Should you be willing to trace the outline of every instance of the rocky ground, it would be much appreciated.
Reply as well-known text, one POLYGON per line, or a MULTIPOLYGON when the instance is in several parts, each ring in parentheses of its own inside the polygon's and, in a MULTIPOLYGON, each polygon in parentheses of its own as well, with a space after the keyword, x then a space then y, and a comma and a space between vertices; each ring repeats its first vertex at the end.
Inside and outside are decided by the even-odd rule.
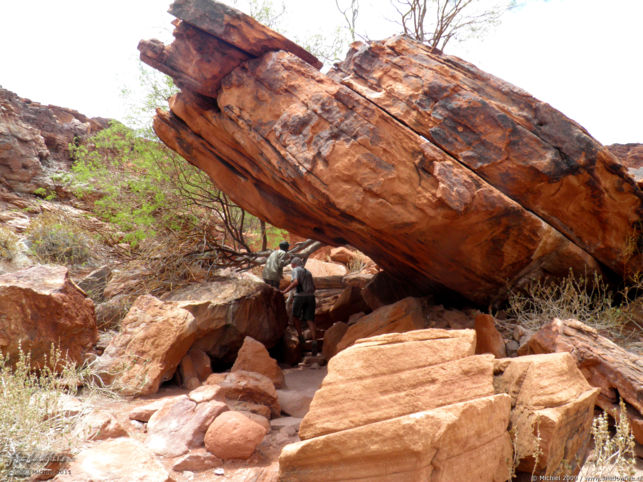
MULTIPOLYGON (((278 461, 281 450, 285 445, 299 441, 298 430, 301 421, 300 417, 281 416, 270 421, 270 429, 251 457, 246 460, 223 460, 209 454, 205 449, 191 451, 193 462, 183 463, 186 468, 182 469, 178 463, 186 457, 169 458, 163 457, 156 457, 151 453, 144 453, 151 459, 134 461, 130 453, 114 454, 109 463, 114 474, 121 474, 122 480, 126 480, 126 474, 132 470, 135 464, 152 465, 153 461, 159 462, 171 479, 177 482, 221 480, 240 481, 278 481, 279 468, 278 461)), ((116 422, 112 426, 111 430, 119 426, 127 433, 121 436, 144 444, 147 438, 146 424, 134 421, 130 417, 131 412, 154 401, 170 400, 189 393, 189 390, 169 385, 161 387, 158 393, 134 399, 113 399, 102 397, 92 397, 90 402, 92 410, 111 414, 116 422)), ((284 369, 285 387, 281 396, 300 401, 302 411, 321 384, 322 379, 326 374, 326 368, 317 366, 303 366, 298 368, 284 369)), ((81 469, 75 462, 67 469, 72 472, 70 476, 58 476, 57 480, 88 480, 93 474, 87 470, 88 465, 81 469)), ((92 450, 100 451, 105 455, 101 446, 106 440, 99 441, 87 441, 79 445, 79 451, 92 450)), ((93 476, 99 478, 101 473, 95 472, 93 476)))

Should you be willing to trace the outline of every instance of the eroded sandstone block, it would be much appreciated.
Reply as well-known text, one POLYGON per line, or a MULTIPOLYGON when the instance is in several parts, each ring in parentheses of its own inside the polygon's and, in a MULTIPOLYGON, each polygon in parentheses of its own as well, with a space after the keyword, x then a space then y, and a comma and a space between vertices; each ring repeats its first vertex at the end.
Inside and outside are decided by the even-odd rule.
POLYGON ((519 462, 517 470, 538 475, 551 476, 562 474, 573 476, 579 472, 583 464, 589 443, 595 403, 599 390, 589 385, 576 365, 572 356, 567 353, 548 354, 499 359, 494 362, 494 384, 498 393, 508 393, 512 400, 511 425, 519 462))

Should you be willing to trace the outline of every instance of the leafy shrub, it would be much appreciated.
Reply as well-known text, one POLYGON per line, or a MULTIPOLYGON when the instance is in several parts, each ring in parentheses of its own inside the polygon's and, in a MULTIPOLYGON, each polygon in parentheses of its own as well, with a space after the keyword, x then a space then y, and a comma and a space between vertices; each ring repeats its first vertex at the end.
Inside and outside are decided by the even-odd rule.
MULTIPOLYGON (((124 241, 136 246, 144 240, 169 231, 179 231, 198 222, 198 217, 187 209, 186 202, 177 188, 170 167, 176 163, 176 155, 162 144, 139 135, 134 131, 119 123, 113 121, 109 128, 98 133, 86 143, 78 146, 69 145, 74 159, 72 170, 74 179, 72 187, 74 194, 81 198, 90 194, 98 193, 98 199, 94 201, 94 211, 100 218, 117 226, 124 235, 124 241)), ((180 160, 192 169, 197 169, 180 160)))
POLYGON ((18 237, 10 230, 4 227, 0 227, 0 258, 9 260, 13 259, 16 254, 18 250, 18 237))
POLYGON ((90 236, 79 227, 72 224, 59 215, 51 213, 43 213, 34 219, 27 230, 27 241, 31 251, 40 261, 63 264, 82 264, 87 262, 91 259, 91 255, 93 242, 90 236))

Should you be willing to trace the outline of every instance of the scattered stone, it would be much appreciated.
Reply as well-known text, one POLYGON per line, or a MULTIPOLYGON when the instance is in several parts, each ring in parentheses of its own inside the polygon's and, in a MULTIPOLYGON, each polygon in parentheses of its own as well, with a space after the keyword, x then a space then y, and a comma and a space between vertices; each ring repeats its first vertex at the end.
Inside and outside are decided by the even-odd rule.
POLYGON ((247 372, 239 370, 228 374, 225 379, 220 385, 223 391, 225 397, 229 400, 250 402, 264 405, 270 408, 272 416, 279 416, 281 411, 279 405, 276 390, 271 380, 267 377, 258 373, 252 372, 247 372))
POLYGON ((200 472, 214 468, 221 464, 221 459, 204 449, 197 448, 182 456, 175 461, 172 467, 173 470, 181 472, 189 471, 194 472, 200 472))
POLYGON ((159 410, 165 405, 169 403, 173 403, 183 396, 176 396, 170 397, 162 398, 155 400, 146 404, 138 406, 129 411, 129 415, 129 419, 147 423, 150 418, 155 412, 159 410))
POLYGON ((68 474, 60 474, 56 476, 56 481, 72 482, 97 480, 167 482, 173 481, 169 473, 157 459, 153 453, 141 443, 129 438, 118 438, 95 444, 79 453, 70 464, 68 474))
POLYGON ((216 401, 210 401, 197 404, 185 396, 181 396, 176 401, 165 405, 151 416, 148 425, 148 434, 145 444, 156 454, 168 457, 175 457, 185 454, 191 449, 202 445, 206 431, 214 419, 228 409, 224 402, 216 401))
POLYGON ((282 390, 277 390, 277 394, 282 413, 284 413, 292 417, 303 418, 309 410, 314 395, 314 391, 282 390))
POLYGON ((325 331, 323 341, 322 350, 322 354, 326 360, 330 360, 338 351, 337 346, 345 334, 348 329, 348 324, 341 322, 335 322, 329 329, 325 331))
POLYGON ((247 459, 253 454, 256 448, 263 439, 266 433, 265 428, 256 422, 239 412, 233 411, 229 411, 221 414, 212 422, 205 435, 205 446, 207 450, 223 460, 234 459, 247 459))
POLYGON ((202 385, 188 393, 188 398, 196 403, 200 403, 212 400, 221 400, 224 395, 223 389, 218 385, 202 385))
POLYGON ((105 265, 93 271, 77 283, 78 285, 87 295, 91 299, 97 304, 105 301, 104 291, 112 270, 110 266, 105 265))
POLYGON ((343 291, 330 310, 329 314, 332 321, 342 321, 346 322, 352 314, 363 312, 370 312, 371 310, 362 297, 360 288, 353 286, 348 286, 343 291))
POLYGON ((201 383, 206 381, 208 376, 212 374, 211 361, 207 353, 201 350, 193 348, 188 352, 179 365, 179 373, 182 384, 185 388, 193 389, 201 385, 201 383))
POLYGON ((424 329, 426 318, 423 304, 419 299, 410 297, 402 300, 391 305, 384 306, 361 318, 353 325, 349 327, 339 343, 337 345, 337 351, 340 351, 354 344, 358 339, 370 337, 388 333, 399 333, 414 330, 424 329))
POLYGON ((272 415, 271 409, 267 406, 262 404, 239 400, 227 399, 225 401, 230 410, 244 413, 248 412, 256 414, 270 420, 272 415))
POLYGON ((79 427, 74 432, 76 437, 88 441, 93 441, 110 439, 128 436, 128 432, 111 413, 103 411, 94 411, 83 417, 79 427))

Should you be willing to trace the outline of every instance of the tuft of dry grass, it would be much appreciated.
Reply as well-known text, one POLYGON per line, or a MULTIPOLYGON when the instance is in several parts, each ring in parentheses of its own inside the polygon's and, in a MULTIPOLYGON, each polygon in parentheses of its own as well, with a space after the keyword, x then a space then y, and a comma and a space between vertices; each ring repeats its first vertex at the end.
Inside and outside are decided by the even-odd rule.
POLYGON ((0 227, 0 259, 12 260, 15 256, 18 250, 18 237, 10 230, 4 227, 0 227))

